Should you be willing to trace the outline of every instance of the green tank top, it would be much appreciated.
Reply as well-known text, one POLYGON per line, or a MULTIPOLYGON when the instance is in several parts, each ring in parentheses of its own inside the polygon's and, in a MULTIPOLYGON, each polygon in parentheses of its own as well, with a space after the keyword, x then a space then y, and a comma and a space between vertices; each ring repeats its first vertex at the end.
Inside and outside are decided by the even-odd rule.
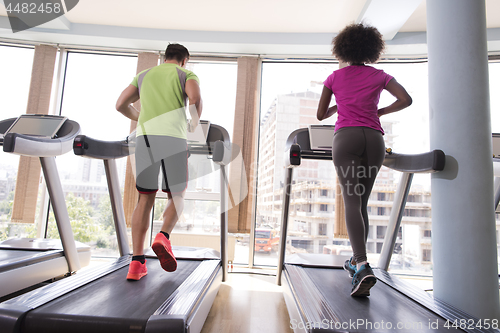
POLYGON ((131 84, 138 88, 140 97, 141 107, 136 131, 137 135, 152 135, 169 136, 186 139, 187 126, 186 107, 187 96, 185 92, 185 85, 187 80, 194 79, 199 83, 199 79, 194 73, 175 64, 168 63, 164 63, 160 65, 141 72, 134 78, 131 84))

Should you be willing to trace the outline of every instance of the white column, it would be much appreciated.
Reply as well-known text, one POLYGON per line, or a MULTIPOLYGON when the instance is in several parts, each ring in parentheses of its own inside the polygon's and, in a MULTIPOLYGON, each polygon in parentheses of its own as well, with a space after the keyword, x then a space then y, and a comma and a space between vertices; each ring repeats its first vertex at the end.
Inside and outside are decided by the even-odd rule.
POLYGON ((429 66, 430 140, 432 149, 441 149, 447 154, 445 171, 432 175, 432 234, 434 274, 434 296, 481 319, 500 318, 495 220, 493 202, 493 180, 487 51, 485 0, 433 0, 427 2, 427 35, 429 66))

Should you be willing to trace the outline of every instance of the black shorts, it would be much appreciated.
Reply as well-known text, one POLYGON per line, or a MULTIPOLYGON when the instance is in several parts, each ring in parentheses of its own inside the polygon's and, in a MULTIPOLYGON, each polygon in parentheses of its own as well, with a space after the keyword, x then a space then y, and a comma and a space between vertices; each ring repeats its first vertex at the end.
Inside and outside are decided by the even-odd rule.
POLYGON ((141 193, 149 194, 158 191, 158 176, 160 169, 163 175, 162 190, 168 193, 180 193, 185 191, 187 187, 188 173, 188 150, 186 140, 174 137, 153 135, 137 136, 135 155, 136 173, 136 188, 141 193))

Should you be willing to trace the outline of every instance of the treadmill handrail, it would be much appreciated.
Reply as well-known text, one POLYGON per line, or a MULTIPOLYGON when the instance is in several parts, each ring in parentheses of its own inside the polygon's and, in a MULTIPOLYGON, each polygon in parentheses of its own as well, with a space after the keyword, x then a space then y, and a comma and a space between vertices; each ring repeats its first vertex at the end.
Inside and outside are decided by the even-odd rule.
POLYGON ((135 144, 133 145, 129 144, 128 139, 117 141, 107 141, 99 140, 83 135, 78 135, 73 142, 73 151, 75 155, 98 159, 115 159, 128 156, 134 154, 135 150, 135 144))
POLYGON ((390 153, 386 153, 383 165, 391 169, 398 171, 410 173, 432 173, 442 171, 445 166, 445 153, 441 150, 434 150, 429 152, 418 154, 408 154, 390 153))
MULTIPOLYGON (((417 154, 386 153, 383 164, 387 167, 397 171, 405 172, 418 173, 438 172, 443 170, 445 165, 445 153, 441 150, 437 149, 433 151, 417 154)), ((292 132, 287 139, 285 146, 285 167, 291 167, 300 165, 300 159, 332 160, 332 150, 314 150, 310 149, 309 128, 300 128, 292 132), (301 149, 299 156, 292 156, 293 151, 297 146, 301 149), (290 162, 294 157, 296 162, 290 162)))

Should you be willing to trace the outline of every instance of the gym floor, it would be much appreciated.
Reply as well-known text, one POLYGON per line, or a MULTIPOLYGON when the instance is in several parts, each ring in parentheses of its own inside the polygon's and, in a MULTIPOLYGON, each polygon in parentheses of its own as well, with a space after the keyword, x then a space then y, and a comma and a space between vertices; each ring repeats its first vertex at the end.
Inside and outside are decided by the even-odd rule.
POLYGON ((228 274, 228 279, 221 286, 213 304, 201 333, 256 333, 269 332, 292 333, 293 331, 290 327, 290 321, 281 286, 276 285, 276 276, 267 274, 264 270, 239 270, 235 268, 233 272, 228 274))

